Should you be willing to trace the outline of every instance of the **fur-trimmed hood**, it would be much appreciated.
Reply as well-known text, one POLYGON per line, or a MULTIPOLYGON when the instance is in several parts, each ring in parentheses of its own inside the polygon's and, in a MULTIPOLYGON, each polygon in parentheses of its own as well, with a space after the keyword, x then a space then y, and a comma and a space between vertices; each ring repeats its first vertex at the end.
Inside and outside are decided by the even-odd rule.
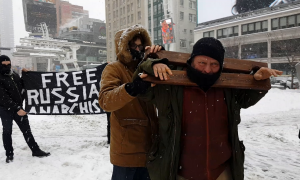
POLYGON ((117 32, 115 36, 115 48, 117 57, 118 58, 116 59, 125 64, 128 64, 133 61, 133 60, 132 56, 130 52, 128 43, 132 40, 135 35, 139 34, 143 37, 144 43, 143 45, 146 46, 151 46, 151 40, 149 35, 147 31, 143 26, 139 25, 135 25, 125 29, 123 29, 117 32))

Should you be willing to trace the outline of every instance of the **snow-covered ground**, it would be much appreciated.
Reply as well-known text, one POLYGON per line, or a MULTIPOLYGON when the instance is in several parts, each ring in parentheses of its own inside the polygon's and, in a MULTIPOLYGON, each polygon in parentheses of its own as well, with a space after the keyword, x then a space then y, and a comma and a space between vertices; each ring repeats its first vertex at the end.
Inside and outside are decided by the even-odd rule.
MULTIPOLYGON (((44 158, 33 158, 18 127, 14 123, 13 134, 13 142, 15 157, 14 162, 7 164, 5 162, 5 154, 2 141, 0 143, 0 180, 110 180, 112 170, 112 166, 109 161, 109 147, 106 143, 106 137, 102 136, 106 134, 106 115, 90 115, 88 116, 29 116, 30 124, 34 135, 42 150, 51 152, 51 156, 44 158)), ((239 128, 240 138, 243 140, 246 147, 245 180, 261 180, 259 179, 271 180, 275 179, 282 180, 300 180, 300 141, 298 138, 298 134, 300 126, 300 90, 288 90, 272 89, 258 104, 246 110, 242 110, 242 122, 239 128)))

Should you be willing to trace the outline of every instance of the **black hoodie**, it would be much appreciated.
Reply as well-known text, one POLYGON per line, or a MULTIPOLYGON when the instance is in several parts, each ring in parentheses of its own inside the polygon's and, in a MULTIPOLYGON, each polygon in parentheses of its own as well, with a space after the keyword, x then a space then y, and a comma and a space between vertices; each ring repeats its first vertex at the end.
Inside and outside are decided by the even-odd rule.
MULTIPOLYGON (((10 71, 6 71, 2 71, 3 69, 2 61, 6 60, 10 61, 10 59, 6 56, 2 55, 1 57, 0 55, 0 107, 4 108, 8 110, 15 111, 15 112, 21 109, 22 109, 22 105, 23 99, 21 95, 21 90, 22 92, 23 87, 21 79, 17 73, 10 71)), ((5 67, 4 67, 5 70, 7 68, 5 67)))

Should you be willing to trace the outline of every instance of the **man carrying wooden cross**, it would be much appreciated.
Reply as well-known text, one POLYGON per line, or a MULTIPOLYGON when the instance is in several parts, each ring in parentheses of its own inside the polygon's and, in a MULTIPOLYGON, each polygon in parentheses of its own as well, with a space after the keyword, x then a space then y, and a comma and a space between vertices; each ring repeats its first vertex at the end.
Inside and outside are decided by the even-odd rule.
MULTIPOLYGON (((244 154, 245 148, 238 136, 238 125, 241 121, 240 116, 240 109, 249 107, 257 103, 267 92, 259 90, 228 88, 218 88, 212 87, 219 78, 222 72, 225 51, 223 46, 219 40, 212 38, 202 38, 194 45, 192 54, 186 64, 186 70, 188 78, 199 86, 186 86, 159 84, 153 87, 149 88, 146 94, 140 94, 138 97, 143 100, 155 104, 158 110, 159 126, 159 139, 149 153, 147 165, 151 180, 174 180, 178 179, 187 180, 244 180, 244 154)), ((165 64, 168 64, 167 59, 149 59, 140 65, 133 77, 134 81, 140 81, 149 85, 140 86, 145 88, 150 86, 150 82, 143 81, 142 78, 146 78, 147 74, 154 75, 162 80, 168 80, 173 71, 165 64), (138 77, 138 73, 146 72, 142 74, 138 77)), ((274 70, 263 67, 255 72, 254 77, 256 81, 267 79, 272 75, 276 76, 283 73, 280 71, 274 70)))

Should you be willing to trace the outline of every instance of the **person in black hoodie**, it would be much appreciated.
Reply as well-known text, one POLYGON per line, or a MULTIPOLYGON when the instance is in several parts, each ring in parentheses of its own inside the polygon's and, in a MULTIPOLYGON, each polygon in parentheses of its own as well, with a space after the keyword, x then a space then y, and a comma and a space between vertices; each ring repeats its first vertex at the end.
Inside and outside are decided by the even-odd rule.
POLYGON ((3 128, 3 143, 6 153, 7 158, 6 159, 7 164, 12 161, 14 156, 12 144, 12 131, 13 119, 19 127, 24 136, 25 140, 32 152, 32 156, 41 157, 45 157, 50 155, 50 152, 45 152, 40 149, 33 136, 31 130, 29 123, 27 114, 22 108, 23 100, 21 92, 23 88, 23 84, 21 79, 18 74, 17 74, 11 70, 11 62, 9 57, 1 54, 0 59, 0 116, 3 128))

